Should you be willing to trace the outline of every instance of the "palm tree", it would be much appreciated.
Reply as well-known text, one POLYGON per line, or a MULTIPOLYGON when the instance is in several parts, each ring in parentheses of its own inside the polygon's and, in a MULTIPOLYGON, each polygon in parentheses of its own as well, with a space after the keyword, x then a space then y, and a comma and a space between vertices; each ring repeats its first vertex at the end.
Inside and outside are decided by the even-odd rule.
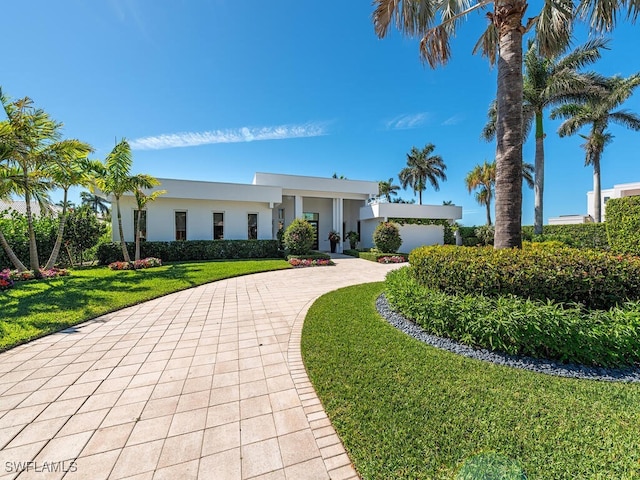
POLYGON ((379 181, 379 194, 378 194, 380 198, 384 197, 388 202, 392 202, 391 196, 395 196, 400 188, 400 186, 393 184, 393 176, 387 181, 379 181))
MULTIPOLYGON (((469 193, 476 189, 475 197, 477 202, 486 207, 486 211, 487 225, 492 225, 491 214, 491 203, 495 195, 496 165, 495 161, 490 163, 486 161, 481 165, 477 165, 469 172, 465 178, 465 183, 469 193)), ((523 163, 522 177, 529 188, 534 188, 534 180, 533 176, 534 166, 528 163, 523 163)))
POLYGON ((626 78, 616 77, 609 78, 607 90, 603 93, 593 96, 584 103, 563 105, 555 109, 552 113, 551 118, 564 118, 565 120, 560 126, 558 132, 561 137, 574 134, 585 126, 590 126, 590 131, 588 136, 580 135, 586 140, 582 146, 586 152, 585 165, 593 165, 594 203, 594 219, 597 223, 601 222, 601 181, 600 176, 601 159, 605 145, 611 142, 613 137, 607 130, 610 121, 636 131, 640 131, 640 115, 624 110, 617 110, 633 93, 634 89, 640 85, 640 72, 626 78))
POLYGON ((399 175, 399 179, 403 189, 410 185, 414 192, 419 194, 419 204, 422 205, 422 193, 426 188, 427 180, 433 186, 434 190, 439 191, 439 180, 446 180, 446 175, 443 171, 447 170, 443 160, 440 155, 431 155, 435 149, 434 144, 427 144, 422 150, 412 147, 411 151, 407 155, 407 166, 400 171, 399 175))
POLYGON ((624 12, 634 22, 640 10, 640 3, 636 0, 623 0, 619 2, 604 2, 596 0, 581 0, 576 10, 569 0, 544 0, 542 8, 523 25, 524 16, 528 6, 526 0, 479 0, 473 3, 462 0, 443 2, 432 0, 374 0, 373 24, 378 37, 385 37, 392 22, 406 35, 420 38, 420 55, 432 68, 446 64, 450 57, 449 36, 455 35, 457 27, 468 13, 485 8, 493 2, 493 11, 487 14, 490 24, 478 41, 474 49, 487 57, 492 64, 497 62, 496 183, 496 232, 494 244, 496 248, 521 247, 521 239, 523 111, 522 41, 524 33, 535 26, 540 53, 545 56, 553 56, 569 43, 572 24, 576 15, 589 20, 592 30, 611 30, 614 26, 619 12, 624 12))
POLYGON ((89 145, 76 141, 70 141, 65 143, 65 148, 58 150, 56 161, 47 167, 47 174, 53 181, 55 185, 63 190, 62 210, 59 221, 58 231, 55 243, 49 258, 45 266, 46 271, 53 268, 57 259, 61 247, 67 220, 67 211, 69 206, 68 197, 68 192, 71 186, 80 185, 88 185, 91 178, 91 172, 90 163, 86 161, 87 155, 93 150, 89 145))
MULTIPOLYGON (((134 259, 137 261, 140 260, 140 245, 141 227, 142 211, 147 205, 149 203, 153 201, 161 195, 165 194, 167 190, 160 190, 147 194, 142 190, 144 189, 138 187, 134 191, 138 210, 137 213, 135 239, 135 255, 134 259)), ((149 176, 146 183, 152 187, 161 184, 158 180, 149 176)))
POLYGON ((109 202, 100 196, 86 191, 80 192, 81 204, 84 205, 88 205, 95 213, 101 215, 104 219, 110 211, 109 202))
MULTIPOLYGON (((20 172, 16 168, 0 164, 0 199, 5 200, 10 199, 10 194, 16 192, 16 178, 20 177, 20 172)), ((20 272, 26 271, 27 267, 21 262, 9 244, 1 229, 0 230, 0 242, 13 266, 20 272)), ((0 161, 2 161, 2 157, 0 155, 0 161)), ((2 145, 1 140, 0 145, 2 145)))
MULTIPOLYGON (((535 124, 535 173, 534 196, 534 233, 541 234, 543 222, 544 171, 544 139, 546 135, 543 128, 544 110, 549 107, 571 102, 585 101, 589 95, 601 89, 604 81, 602 77, 593 73, 580 73, 579 69, 600 59, 600 50, 607 47, 608 41, 602 38, 597 38, 591 40, 566 55, 567 47, 556 55, 548 58, 542 55, 536 43, 530 39, 524 59, 523 108, 523 141, 535 124)), ((496 104, 494 100, 490 106, 487 125, 483 128, 483 137, 489 141, 495 138, 496 104)))
POLYGON ((133 192, 140 188, 153 188, 152 177, 142 174, 131 176, 130 171, 133 163, 130 146, 126 139, 122 139, 113 149, 106 158, 105 162, 101 167, 97 168, 97 175, 95 179, 95 184, 104 194, 113 196, 115 201, 119 235, 124 261, 131 262, 124 238, 121 213, 120 208, 120 199, 122 195, 128 192, 133 192))

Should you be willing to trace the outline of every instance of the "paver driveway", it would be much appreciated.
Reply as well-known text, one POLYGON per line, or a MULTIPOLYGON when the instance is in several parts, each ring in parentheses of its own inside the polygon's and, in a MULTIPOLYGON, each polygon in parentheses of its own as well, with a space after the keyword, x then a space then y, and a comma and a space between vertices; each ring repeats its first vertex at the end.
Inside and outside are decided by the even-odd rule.
POLYGON ((358 259, 336 258, 336 266, 269 272, 220 281, 170 295, 110 314, 0 354, 0 479, 177 479, 300 479, 351 478, 357 476, 306 375, 300 353, 300 333, 307 310, 317 297, 339 287, 380 280, 397 265, 382 265, 358 259))

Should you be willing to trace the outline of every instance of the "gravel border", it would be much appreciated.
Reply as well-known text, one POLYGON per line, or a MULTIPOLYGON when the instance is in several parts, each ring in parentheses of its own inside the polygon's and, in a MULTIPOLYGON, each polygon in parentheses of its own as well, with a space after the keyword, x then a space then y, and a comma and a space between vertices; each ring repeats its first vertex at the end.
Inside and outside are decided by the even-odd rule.
POLYGON ((592 380, 623 382, 640 382, 640 368, 604 368, 592 367, 576 364, 565 364, 549 360, 523 356, 516 356, 482 349, 478 349, 458 343, 450 339, 439 337, 428 333, 418 325, 392 310, 384 294, 380 294, 376 301, 376 307, 381 316, 392 325, 407 334, 421 341, 437 348, 468 357, 493 363, 532 371, 540 373, 564 377, 592 380))

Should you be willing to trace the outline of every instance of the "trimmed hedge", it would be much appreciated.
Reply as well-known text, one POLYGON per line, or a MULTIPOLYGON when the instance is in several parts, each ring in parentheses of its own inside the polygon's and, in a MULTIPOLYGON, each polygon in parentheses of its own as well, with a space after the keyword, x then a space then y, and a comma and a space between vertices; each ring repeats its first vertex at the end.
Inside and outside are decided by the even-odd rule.
POLYGON ((295 255, 291 254, 286 257, 287 260, 295 259, 299 259, 322 260, 330 260, 331 256, 326 253, 316 251, 312 251, 308 254, 300 255, 295 255))
POLYGON ((606 211, 606 230, 610 247, 613 252, 640 255, 640 196, 633 196, 623 198, 611 199, 607 202, 606 211))
POLYGON ((538 247, 534 245, 521 249, 504 249, 496 250, 490 247, 463 247, 441 246, 421 247, 411 252, 409 258, 414 276, 419 283, 447 294, 469 294, 491 296, 515 295, 524 298, 561 303, 578 303, 587 308, 607 309, 630 300, 640 300, 640 258, 631 256, 625 257, 595 250, 585 249, 581 250, 567 247, 538 247))
POLYGON ((410 266, 388 273, 385 283, 387 298, 392 306, 404 316, 413 320, 431 334, 449 338, 471 346, 500 351, 505 353, 531 356, 587 365, 613 367, 628 366, 640 363, 640 302, 634 302, 606 311, 595 310, 586 312, 578 307, 567 307, 549 302, 534 301, 510 296, 490 297, 468 294, 451 295, 420 285, 412 274, 410 266))
POLYGON ((352 250, 344 250, 343 254, 375 262, 378 262, 380 258, 396 256, 401 256, 407 259, 410 255, 403 253, 384 253, 376 251, 364 251, 356 250, 350 249, 352 250))
POLYGON ((400 235, 398 226, 391 222, 381 222, 375 229, 373 235, 373 241, 377 250, 384 252, 397 252, 403 242, 400 235))
MULTIPOLYGON (((150 257, 160 258, 164 262, 229 259, 279 258, 278 240, 191 240, 189 241, 154 242, 141 242, 141 258, 150 257)), ((107 265, 114 262, 123 260, 120 242, 100 244, 97 254, 100 265, 107 265)), ((127 248, 132 258, 135 250, 135 244, 127 241, 127 248)))
MULTIPOLYGON (((587 223, 583 224, 555 225, 543 225, 543 235, 534 235, 534 226, 522 226, 522 239, 526 241, 560 241, 569 246, 576 248, 592 248, 606 250, 610 247, 607 235, 607 227, 605 223, 587 223)), ((609 205, 607 202, 607 218, 609 218, 609 205)))

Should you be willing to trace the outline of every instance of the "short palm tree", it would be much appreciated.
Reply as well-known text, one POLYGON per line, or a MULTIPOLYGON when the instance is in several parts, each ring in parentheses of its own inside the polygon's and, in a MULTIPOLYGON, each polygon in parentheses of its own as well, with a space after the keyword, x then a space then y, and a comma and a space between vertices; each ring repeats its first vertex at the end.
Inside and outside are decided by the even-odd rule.
MULTIPOLYGON (((17 184, 16 179, 20 177, 20 171, 14 167, 3 164, 1 156, 0 159, 0 199, 5 200, 10 199, 10 195, 16 192, 17 184)), ((20 272, 26 271, 27 267, 22 263, 13 250, 8 242, 1 229, 0 230, 0 244, 4 250, 13 266, 20 272)))
POLYGON ((521 247, 521 241, 523 112, 522 108, 523 88, 522 64, 523 56, 522 36, 534 26, 540 51, 545 56, 551 56, 562 50, 569 42, 572 32, 572 24, 577 16, 588 19, 593 30, 611 30, 622 12, 634 22, 640 11, 639 0, 622 0, 618 2, 605 2, 598 0, 580 0, 576 9, 570 0, 543 0, 541 9, 533 13, 527 22, 523 24, 528 5, 527 0, 479 0, 471 2, 464 0, 441 1, 433 0, 374 0, 373 25, 378 37, 386 37, 391 23, 408 36, 420 38, 420 55, 432 68, 446 64, 451 55, 449 39, 468 14, 493 4, 493 10, 488 13, 489 25, 478 41, 474 50, 482 52, 491 62, 497 65, 496 181, 496 228, 494 244, 496 248, 521 247))
POLYGON ((100 215, 104 218, 109 214, 110 210, 109 202, 100 196, 90 192, 84 191, 80 193, 81 203, 83 205, 88 205, 95 213, 100 215))
MULTIPOLYGON (((136 231, 135 234, 135 254, 134 258, 136 261, 140 260, 140 245, 142 212, 149 203, 154 201, 161 195, 165 194, 167 190, 158 190, 149 194, 145 193, 142 188, 138 187, 134 191, 137 207, 136 231)), ((150 176, 148 179, 147 185, 156 186, 160 184, 158 180, 150 176)))
MULTIPOLYGON (((475 195, 476 201, 481 205, 485 206, 486 210, 487 225, 492 225, 491 214, 491 203, 494 197, 495 184, 496 178, 496 161, 490 163, 486 161, 481 165, 477 165, 469 172, 465 178, 465 183, 469 192, 476 190, 475 195)), ((528 163, 523 163, 522 178, 529 188, 533 188, 534 184, 533 174, 534 166, 528 163)))
POLYGON ((124 237, 120 207, 120 199, 122 195, 128 192, 134 192, 140 188, 151 188, 154 186, 152 182, 153 178, 148 175, 140 174, 132 176, 130 172, 133 163, 130 146, 126 139, 122 139, 109 154, 106 159, 104 164, 96 169, 97 173, 94 181, 97 187, 106 195, 112 195, 115 202, 119 235, 124 262, 131 262, 124 237))
MULTIPOLYGON (((534 233, 541 234, 543 222, 544 172, 545 157, 544 148, 545 133, 543 123, 545 109, 566 103, 584 101, 592 94, 603 88, 604 78, 594 73, 582 73, 578 70, 600 58, 602 49, 607 47, 607 39, 595 38, 567 53, 567 47, 556 55, 548 58, 542 55, 536 43, 530 39, 524 58, 523 111, 523 137, 528 136, 532 126, 535 126, 534 224, 534 233)), ((487 125, 483 128, 483 137, 487 140, 493 140, 495 136, 497 114, 495 100, 490 106, 487 125)))
POLYGON ((400 190, 401 186, 393 184, 393 176, 387 181, 379 181, 379 192, 378 194, 380 198, 384 197, 387 202, 391 202, 392 198, 390 197, 397 195, 398 190, 400 190))
POLYGON ((422 205, 422 193, 426 188, 427 181, 433 186, 434 190, 439 191, 439 180, 446 180, 446 166, 441 156, 432 154, 435 149, 434 144, 427 144, 422 150, 412 147, 411 151, 407 155, 407 166, 401 170, 398 176, 403 189, 405 189, 409 186, 413 189, 414 193, 418 193, 419 197, 419 204, 422 205))
POLYGON ((584 103, 577 103, 564 105, 557 108, 552 112, 552 118, 564 118, 565 120, 560 126, 558 132, 561 137, 577 133, 582 127, 589 126, 590 130, 589 134, 582 137, 586 140, 582 146, 586 152, 585 165, 593 165, 594 205, 594 221, 600 223, 602 218, 601 207, 601 162, 604 146, 611 142, 613 137, 607 130, 610 122, 617 124, 636 131, 640 131, 640 116, 636 113, 618 109, 633 93, 634 89, 640 85, 640 72, 626 78, 616 77, 609 79, 607 90, 603 93, 593 96, 584 103))

